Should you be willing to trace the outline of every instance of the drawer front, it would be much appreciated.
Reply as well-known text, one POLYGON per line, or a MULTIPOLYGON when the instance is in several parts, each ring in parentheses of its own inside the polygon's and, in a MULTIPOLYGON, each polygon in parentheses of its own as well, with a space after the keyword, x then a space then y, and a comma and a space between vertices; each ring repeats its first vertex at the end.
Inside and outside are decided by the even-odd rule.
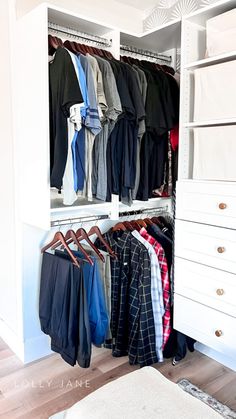
POLYGON ((175 256, 207 265, 219 269, 227 271, 232 273, 236 273, 236 230, 232 230, 184 221, 176 220, 175 229, 175 256))
POLYGON ((189 298, 195 301, 216 309, 232 316, 236 317, 236 275, 226 272, 218 270, 193 262, 179 258, 175 258, 175 275, 174 288, 176 293, 189 298))
POLYGON ((184 220, 194 221, 202 223, 236 229, 236 183, 232 182, 224 182, 192 181, 190 182, 182 181, 177 182, 176 214, 176 218, 184 220))
POLYGON ((193 301, 177 294, 175 294, 174 301, 174 328, 179 331, 191 337, 215 350, 220 352, 233 359, 236 359, 236 320, 235 318, 193 301))

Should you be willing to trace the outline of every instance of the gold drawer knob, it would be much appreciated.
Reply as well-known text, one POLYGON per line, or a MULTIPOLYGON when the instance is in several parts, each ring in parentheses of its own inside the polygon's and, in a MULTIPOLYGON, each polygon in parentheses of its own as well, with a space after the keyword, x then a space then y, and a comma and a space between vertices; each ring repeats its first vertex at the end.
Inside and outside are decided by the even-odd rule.
POLYGON ((223 247, 221 246, 217 248, 217 252, 221 254, 225 252, 226 249, 223 247))
POLYGON ((220 203, 219 205, 219 209, 223 210, 227 208, 227 204, 223 203, 220 203))
POLYGON ((218 296, 222 296, 224 294, 224 290, 222 289, 217 289, 216 292, 218 296))
POLYGON ((222 330, 217 330, 216 329, 215 334, 217 337, 221 337, 223 333, 222 330))

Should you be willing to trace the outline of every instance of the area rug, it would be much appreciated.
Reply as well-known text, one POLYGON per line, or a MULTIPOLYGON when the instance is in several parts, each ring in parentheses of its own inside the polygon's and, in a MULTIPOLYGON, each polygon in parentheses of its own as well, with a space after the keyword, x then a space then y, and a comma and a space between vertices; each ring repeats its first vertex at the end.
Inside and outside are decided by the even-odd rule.
POLYGON ((203 402, 209 406, 222 416, 223 418, 230 419, 236 419, 236 412, 235 412, 225 405, 218 401, 216 399, 204 392, 196 386, 186 379, 181 379, 177 384, 185 391, 203 402))

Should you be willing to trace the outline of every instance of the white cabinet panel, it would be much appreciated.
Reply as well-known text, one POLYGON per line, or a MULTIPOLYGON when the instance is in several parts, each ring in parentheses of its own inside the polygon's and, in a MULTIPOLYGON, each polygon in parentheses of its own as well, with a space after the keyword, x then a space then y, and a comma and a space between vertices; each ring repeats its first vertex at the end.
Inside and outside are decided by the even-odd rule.
POLYGON ((175 258, 175 282, 174 287, 176 293, 208 306, 216 309, 232 316, 236 317, 236 275, 218 270, 193 262, 179 258, 175 258))
POLYGON ((174 328, 210 347, 233 359, 236 359, 236 318, 230 316, 181 296, 175 293, 174 306, 174 328))
POLYGON ((178 181, 177 186, 176 213, 176 218, 186 220, 192 221, 236 229, 236 184, 233 182, 210 182, 178 181))
POLYGON ((21 214, 21 220, 26 223, 47 230, 50 226, 50 198, 49 175, 49 113, 48 100, 49 96, 48 89, 47 21, 47 8, 40 6, 22 18, 18 20, 16 31, 16 40, 17 44, 14 70, 16 81, 16 104, 17 113, 16 128, 17 142, 16 146, 17 158, 19 158, 18 189, 18 199, 20 200, 21 214))
POLYGON ((200 224, 177 220, 175 227, 175 255, 179 257, 187 259, 233 273, 236 273, 236 230, 232 230, 200 224))

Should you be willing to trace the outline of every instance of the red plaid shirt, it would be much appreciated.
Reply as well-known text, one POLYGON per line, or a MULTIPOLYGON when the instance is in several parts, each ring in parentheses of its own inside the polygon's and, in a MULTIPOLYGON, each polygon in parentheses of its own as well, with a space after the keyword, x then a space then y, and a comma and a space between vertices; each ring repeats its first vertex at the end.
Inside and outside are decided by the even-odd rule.
POLYGON ((164 250, 160 244, 150 235, 148 233, 144 227, 139 231, 139 232, 144 239, 151 244, 154 249, 158 259, 160 268, 161 274, 163 293, 163 299, 165 312, 163 318, 163 345, 162 349, 164 349, 166 342, 167 342, 171 332, 170 317, 171 316, 170 309, 170 284, 168 272, 168 267, 166 258, 164 250))

